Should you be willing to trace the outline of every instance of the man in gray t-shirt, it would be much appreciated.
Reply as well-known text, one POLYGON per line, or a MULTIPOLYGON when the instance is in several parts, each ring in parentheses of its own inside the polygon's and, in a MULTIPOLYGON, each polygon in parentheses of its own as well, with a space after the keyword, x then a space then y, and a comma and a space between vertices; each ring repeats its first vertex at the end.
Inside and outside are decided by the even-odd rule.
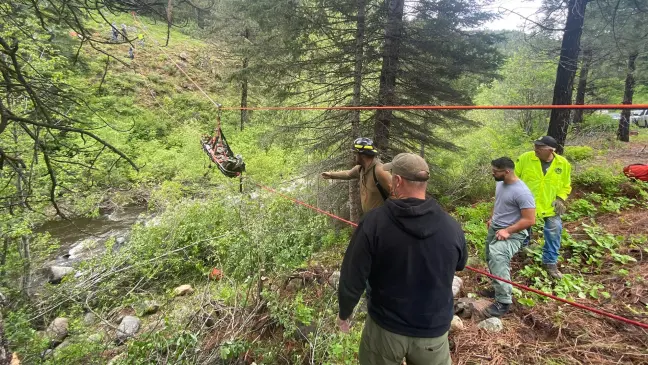
MULTIPOLYGON (((492 217, 488 223, 489 228, 486 243, 486 256, 490 272, 494 275, 510 281, 510 260, 522 246, 528 234, 527 229, 535 224, 535 203, 533 195, 527 186, 516 176, 514 171, 515 167, 514 163, 508 156, 491 161, 493 178, 497 181, 495 203, 492 217)), ((493 279, 496 302, 486 309, 486 314, 495 317, 499 317, 507 313, 512 302, 512 285, 502 282, 493 279)))

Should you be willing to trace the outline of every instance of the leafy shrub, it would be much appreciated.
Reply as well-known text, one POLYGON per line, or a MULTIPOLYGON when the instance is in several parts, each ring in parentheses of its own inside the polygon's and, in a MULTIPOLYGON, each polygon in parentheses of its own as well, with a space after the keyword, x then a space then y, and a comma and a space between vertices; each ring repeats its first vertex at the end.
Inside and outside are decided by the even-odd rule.
POLYGON ((587 146, 566 146, 565 148, 564 155, 569 161, 574 162, 582 161, 590 159, 594 157, 594 151, 591 147, 587 146))
POLYGON ((608 167, 591 167, 577 174, 573 178, 573 183, 596 192, 600 192, 610 196, 619 193, 621 190, 619 185, 628 180, 623 174, 613 172, 613 170, 608 167))
POLYGON ((587 200, 583 199, 577 199, 569 204, 569 208, 567 212, 563 217, 565 221, 573 221, 578 219, 582 217, 592 217, 596 214, 597 210, 596 206, 595 206, 587 200))
POLYGON ((455 215, 462 224, 468 245, 476 249, 479 254, 484 253, 484 247, 487 234, 487 229, 486 222, 491 216, 493 207, 493 203, 489 202, 483 202, 472 206, 464 207, 460 207, 455 211, 455 215))
POLYGON ((618 127, 618 123, 609 115, 604 114, 592 113, 584 117, 584 121, 582 126, 580 126, 580 133, 593 133, 591 132, 607 133, 605 132, 611 133, 615 132, 618 127))

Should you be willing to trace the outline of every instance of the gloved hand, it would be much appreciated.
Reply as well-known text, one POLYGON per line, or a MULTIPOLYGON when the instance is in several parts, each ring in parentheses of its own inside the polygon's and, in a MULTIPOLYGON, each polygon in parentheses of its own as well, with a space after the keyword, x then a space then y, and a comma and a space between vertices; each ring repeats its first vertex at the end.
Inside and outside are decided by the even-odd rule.
POLYGON ((556 214, 560 216, 566 213, 566 206, 564 200, 561 198, 557 198, 552 202, 552 206, 556 214))

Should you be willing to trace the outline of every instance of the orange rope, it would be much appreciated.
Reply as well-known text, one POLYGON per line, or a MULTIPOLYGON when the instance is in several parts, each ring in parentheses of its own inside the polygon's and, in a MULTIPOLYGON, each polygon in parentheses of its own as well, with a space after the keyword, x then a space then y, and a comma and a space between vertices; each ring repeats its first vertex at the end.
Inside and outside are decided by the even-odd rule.
POLYGON ((222 110, 318 110, 379 110, 383 109, 396 110, 542 110, 563 109, 576 110, 574 109, 587 110, 626 109, 648 109, 648 104, 592 104, 590 105, 474 105, 447 105, 443 106, 437 105, 388 106, 336 106, 332 107, 320 106, 294 106, 290 107, 272 106, 246 107, 223 107, 222 110))

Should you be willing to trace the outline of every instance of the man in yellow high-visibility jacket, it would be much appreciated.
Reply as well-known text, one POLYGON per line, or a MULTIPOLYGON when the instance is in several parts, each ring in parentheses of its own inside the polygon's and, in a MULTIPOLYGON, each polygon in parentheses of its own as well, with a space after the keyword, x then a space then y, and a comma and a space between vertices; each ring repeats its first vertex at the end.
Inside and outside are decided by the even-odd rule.
POLYGON ((537 217, 544 219, 544 229, 543 266, 552 277, 559 279, 563 276, 558 269, 557 264, 561 242, 562 226, 561 215, 565 213, 566 209, 565 203, 571 191, 571 164, 562 156, 555 153, 558 145, 555 139, 549 136, 545 136, 534 141, 534 150, 521 155, 515 164, 515 173, 528 187, 534 195, 536 206, 536 213, 537 217))

